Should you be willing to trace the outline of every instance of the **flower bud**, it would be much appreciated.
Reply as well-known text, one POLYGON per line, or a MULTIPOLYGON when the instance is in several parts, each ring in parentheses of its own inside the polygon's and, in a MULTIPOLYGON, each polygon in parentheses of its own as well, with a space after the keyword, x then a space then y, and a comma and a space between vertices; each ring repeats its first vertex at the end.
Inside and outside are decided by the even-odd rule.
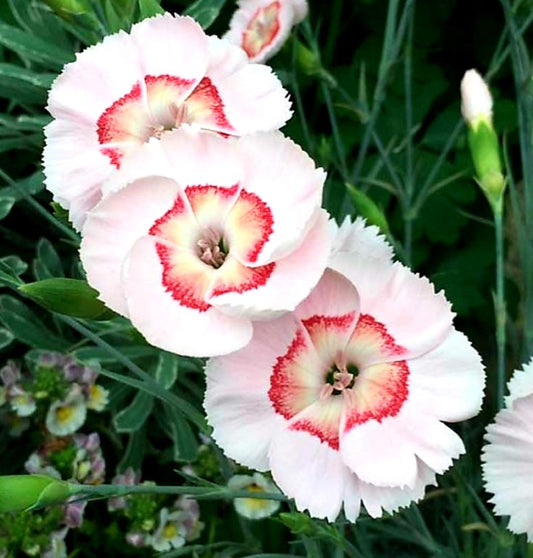
POLYGON ((14 475, 0 476, 0 513, 30 510, 64 502, 72 495, 71 484, 48 476, 36 474, 38 475, 14 475))
POLYGON ((492 123, 492 111, 493 101, 490 92, 486 83, 476 70, 472 69, 466 72, 461 82, 461 93, 462 101, 461 110, 464 118, 468 125, 476 127, 477 122, 485 120, 492 123))
POLYGON ((506 183, 502 170, 502 166, 500 157, 498 137, 492 123, 492 109, 493 101, 487 85, 478 73, 474 70, 469 70, 465 74, 461 83, 462 104, 461 109, 468 127, 468 141, 476 174, 477 181, 492 207, 496 211, 501 211, 502 198, 506 183))

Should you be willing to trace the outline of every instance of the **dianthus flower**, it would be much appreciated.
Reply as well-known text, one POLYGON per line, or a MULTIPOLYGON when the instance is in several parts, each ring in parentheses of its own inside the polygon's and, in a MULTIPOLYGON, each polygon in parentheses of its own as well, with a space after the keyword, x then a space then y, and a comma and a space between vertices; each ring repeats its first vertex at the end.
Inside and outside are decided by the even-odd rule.
POLYGON ((482 455, 483 476, 486 490, 494 495, 489 502, 494 503, 495 514, 510 516, 509 529, 516 534, 526 533, 529 542, 533 542, 533 490, 532 486, 533 470, 533 359, 520 370, 516 370, 508 385, 509 393, 505 401, 506 407, 497 414, 494 422, 487 427, 485 438, 486 442, 482 455))
POLYGON ((287 39, 293 26, 299 23, 306 17, 308 10, 307 0, 239 0, 237 9, 230 22, 230 29, 223 37, 229 41, 241 47, 246 53, 252 62, 263 62, 271 57, 279 51, 287 39))
POLYGON ((469 419, 480 410, 485 376, 479 356, 465 336, 452 327, 453 314, 443 294, 436 294, 431 283, 390 258, 390 249, 381 237, 360 222, 343 224, 333 245, 330 267, 306 300, 292 312, 272 321, 255 323, 251 344, 235 353, 210 359, 206 365, 207 381, 205 407, 214 438, 228 456, 246 466, 262 471, 269 470, 281 490, 295 501, 297 508, 319 518, 335 519, 343 506, 346 518, 353 522, 359 515, 361 501, 371 516, 380 516, 383 510, 391 512, 422 497, 426 485, 435 483, 435 473, 443 473, 465 449, 459 435, 442 423, 469 419))
POLYGON ((205 34, 201 27, 189 17, 176 16, 166 13, 132 25, 130 33, 119 32, 78 54, 76 60, 66 66, 51 88, 47 107, 54 120, 45 128, 46 142, 43 160, 47 187, 61 205, 70 211, 70 218, 77 229, 81 228, 86 214, 101 198, 101 185, 122 163, 125 156, 150 139, 186 123, 226 135, 239 135, 280 128, 291 117, 290 102, 278 79, 267 66, 249 64, 245 52, 226 41, 205 34))
POLYGON ((88 214, 80 253, 89 283, 100 292, 100 297, 110 308, 127 317, 151 344, 167 350, 188 356, 209 356, 228 353, 246 345, 252 334, 252 319, 265 319, 295 308, 317 282, 326 266, 330 243, 326 212, 319 207, 325 175, 298 146, 277 131, 230 140, 189 129, 181 129, 172 132, 140 149, 139 156, 125 161, 124 166, 107 185, 111 192, 88 214))

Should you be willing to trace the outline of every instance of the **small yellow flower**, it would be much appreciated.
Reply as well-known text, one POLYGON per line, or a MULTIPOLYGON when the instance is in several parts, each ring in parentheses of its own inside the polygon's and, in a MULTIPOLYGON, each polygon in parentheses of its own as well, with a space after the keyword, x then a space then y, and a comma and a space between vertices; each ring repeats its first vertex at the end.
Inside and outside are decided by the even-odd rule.
POLYGON ((109 394, 108 390, 97 384, 94 384, 90 386, 89 396, 87 402, 87 408, 99 412, 104 410, 108 403, 109 399, 109 394))
POLYGON ((46 426, 50 433, 59 436, 63 436, 71 434, 77 431, 85 422, 87 411, 87 406, 83 397, 78 390, 72 390, 64 401, 55 401, 50 407, 46 416, 46 426))
MULTIPOLYGON (((247 498, 236 498, 234 501, 234 506, 237 512, 240 515, 249 519, 260 519, 268 517, 277 511, 280 505, 279 501, 263 499, 247 498)), ((235 490, 246 490, 250 492, 279 492, 276 486, 264 476, 259 473, 254 473, 254 475, 235 475, 228 481, 228 487, 235 490)))

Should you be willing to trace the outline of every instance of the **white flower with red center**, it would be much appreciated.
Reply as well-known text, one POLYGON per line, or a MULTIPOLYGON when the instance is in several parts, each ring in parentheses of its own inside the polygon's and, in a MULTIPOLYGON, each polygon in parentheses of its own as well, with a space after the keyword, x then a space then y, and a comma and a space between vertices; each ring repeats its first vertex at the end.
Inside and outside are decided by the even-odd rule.
POLYGON ((380 516, 383 510, 391 512, 423 496, 426 485, 435 483, 435 473, 443 473, 464 450, 462 440, 441 421, 453 422, 473 417, 480 409, 485 376, 479 356, 465 336, 455 330, 449 305, 442 294, 436 294, 430 282, 390 259, 390 249, 376 233, 377 228, 364 228, 359 220, 349 231, 343 225, 329 265, 344 272, 344 276, 328 268, 313 292, 294 311, 275 320, 255 323, 253 339, 247 347, 230 355, 208 360, 205 407, 214 438, 228 456, 251 468, 269 471, 283 492, 294 499, 299 510, 308 509, 312 516, 334 520, 344 504, 344 513, 351 522, 357 518, 362 501, 371 516, 380 516))
POLYGON ((482 455, 485 489, 494 496, 489 501, 493 503, 495 514, 510 516, 509 529, 516 534, 526 533, 529 542, 533 542, 533 371, 533 361, 529 361, 521 370, 516 370, 508 385, 510 395, 505 399, 506 407, 496 415, 495 422, 487 427, 485 438, 486 442, 482 455))
POLYGON ((293 26, 299 23, 306 17, 308 10, 307 0, 238 0, 239 8, 234 14, 230 22, 230 29, 223 37, 229 41, 241 47, 246 53, 252 62, 263 62, 278 52, 286 41, 293 26))
POLYGON ((252 319, 265 319, 295 308, 317 283, 326 265, 330 246, 327 215, 320 205, 325 174, 298 146, 278 132, 259 134, 232 140, 181 128, 139 149, 139 156, 125 160, 123 167, 108 184, 110 192, 87 216, 80 255, 90 284, 100 291, 100 298, 113 310, 128 317, 150 343, 167 350, 190 356, 210 356, 227 353, 244 346, 252 336, 252 319))
POLYGON ((275 130, 283 126, 291 114, 287 93, 268 66, 250 64, 243 50, 219 38, 206 35, 199 25, 190 18, 164 14, 133 25, 130 34, 122 32, 106 37, 102 43, 88 48, 77 56, 77 60, 66 66, 51 88, 47 108, 55 120, 45 128, 46 142, 43 160, 47 187, 61 205, 70 210, 71 219, 76 228, 81 228, 85 215, 101 198, 101 184, 122 164, 123 158, 145 142, 185 123, 226 135, 241 135, 259 131, 275 130))

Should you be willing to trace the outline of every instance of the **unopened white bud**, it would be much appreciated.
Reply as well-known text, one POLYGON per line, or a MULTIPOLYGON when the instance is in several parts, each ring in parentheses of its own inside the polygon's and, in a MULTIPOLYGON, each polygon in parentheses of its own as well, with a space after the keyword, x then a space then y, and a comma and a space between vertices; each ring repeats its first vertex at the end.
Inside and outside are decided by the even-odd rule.
POLYGON ((464 118, 469 125, 473 125, 479 120, 487 120, 491 123, 493 102, 489 89, 486 83, 476 70, 470 69, 465 74, 461 82, 461 93, 462 101, 461 110, 464 118))

